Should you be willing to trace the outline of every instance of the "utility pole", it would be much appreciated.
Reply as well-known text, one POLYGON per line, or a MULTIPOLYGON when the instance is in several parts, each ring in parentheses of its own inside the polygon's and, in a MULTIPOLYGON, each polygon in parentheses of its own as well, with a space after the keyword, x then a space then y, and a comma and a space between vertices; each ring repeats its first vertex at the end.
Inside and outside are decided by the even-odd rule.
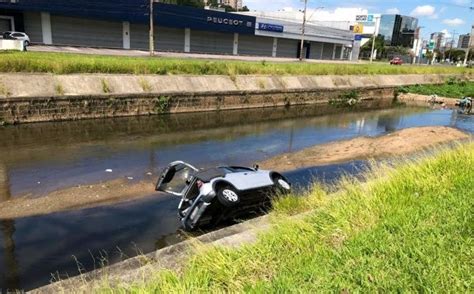
MULTIPOLYGON (((469 35, 468 45, 466 50, 465 51, 465 57, 463 65, 466 66, 468 61, 468 59, 471 49, 471 43, 474 43, 473 40, 472 31, 473 31, 471 28, 471 33, 469 35)), ((474 24, 471 26, 474 27, 474 24)), ((474 6, 473 8, 470 9, 474 9, 474 6)))
POLYGON ((155 0, 150 0, 150 13, 149 26, 150 24, 149 33, 149 46, 150 56, 154 56, 154 4, 155 0))
POLYGON ((452 33, 452 38, 449 52, 448 57, 450 64, 451 62, 452 51, 453 49, 455 40, 456 30, 453 30, 452 33))
MULTIPOLYGON (((474 43, 473 40, 472 31, 473 31, 471 27, 471 33, 469 35, 468 48, 466 50, 464 62, 465 67, 467 65, 468 59, 471 49, 471 43, 474 43)), ((474 1, 471 1, 471 6, 468 8, 472 11, 474 11, 474 1)), ((474 24, 472 26, 474 29, 474 24)))
POLYGON ((374 58, 375 46, 375 42, 377 34, 378 28, 378 19, 380 18, 378 15, 376 18, 375 16, 375 21, 374 32, 373 36, 371 52, 370 59, 370 63, 372 63, 374 58))
POLYGON ((307 4, 308 0, 304 0, 305 5, 304 6, 303 18, 302 31, 300 49, 300 61, 303 61, 304 42, 305 38, 305 32, 306 20, 307 8, 307 4))

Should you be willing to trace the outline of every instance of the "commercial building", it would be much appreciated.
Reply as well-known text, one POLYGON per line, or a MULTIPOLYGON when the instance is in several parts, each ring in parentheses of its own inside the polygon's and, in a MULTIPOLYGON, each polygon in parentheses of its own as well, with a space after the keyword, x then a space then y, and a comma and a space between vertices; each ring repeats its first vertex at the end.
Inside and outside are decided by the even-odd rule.
POLYGON ((470 37, 471 35, 469 46, 469 48, 474 48, 474 25, 472 25, 471 32, 470 37))
POLYGON ((461 49, 465 49, 469 48, 470 36, 470 34, 459 35, 458 45, 457 48, 461 49))
POLYGON ((430 39, 434 45, 433 48, 439 50, 443 47, 445 46, 445 34, 441 32, 435 32, 430 35, 430 39))
POLYGON ((385 43, 388 46, 400 46, 408 48, 413 48, 414 46, 415 35, 418 25, 418 19, 413 17, 408 16, 396 15, 381 15, 379 35, 384 37, 385 43))
POLYGON ((219 0, 221 4, 229 6, 236 10, 241 10, 243 7, 242 0, 219 0))
MULTIPOLYGON (((0 2, 0 17, 2 25, 1 30, 16 30, 26 32, 30 37, 32 43, 58 45, 67 45, 147 50, 149 46, 149 9, 143 0, 68 0, 13 0, 13 2, 0 2)), ((254 17, 247 15, 228 13, 160 3, 156 3, 154 11, 155 35, 155 50, 162 51, 239 55, 252 55, 295 58, 299 56, 301 33, 301 24, 254 17)), ((354 37, 351 31, 308 26, 305 45, 305 57, 317 59, 334 59, 349 58, 354 37)))

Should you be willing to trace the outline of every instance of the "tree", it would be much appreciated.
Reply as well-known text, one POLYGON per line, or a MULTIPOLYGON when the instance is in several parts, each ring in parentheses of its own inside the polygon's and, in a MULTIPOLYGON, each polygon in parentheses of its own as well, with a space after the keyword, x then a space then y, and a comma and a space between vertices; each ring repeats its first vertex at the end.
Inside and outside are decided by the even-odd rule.
MULTIPOLYGON (((377 55, 383 55, 385 51, 385 42, 383 36, 377 36, 375 40, 375 50, 377 51, 377 55)), ((361 47, 360 52, 363 57, 370 57, 372 46, 373 41, 373 37, 361 47)))
POLYGON ((429 64, 431 64, 432 60, 433 60, 434 54, 433 52, 428 50, 426 54, 425 55, 426 59, 427 58, 429 64))
POLYGON ((204 1, 202 0, 161 0, 160 2, 168 4, 171 4, 183 6, 187 6, 199 8, 204 8, 204 1))
POLYGON ((446 50, 445 54, 446 58, 450 58, 450 61, 454 61, 455 62, 459 61, 463 61, 465 57, 465 50, 457 49, 448 49, 450 50, 446 50))

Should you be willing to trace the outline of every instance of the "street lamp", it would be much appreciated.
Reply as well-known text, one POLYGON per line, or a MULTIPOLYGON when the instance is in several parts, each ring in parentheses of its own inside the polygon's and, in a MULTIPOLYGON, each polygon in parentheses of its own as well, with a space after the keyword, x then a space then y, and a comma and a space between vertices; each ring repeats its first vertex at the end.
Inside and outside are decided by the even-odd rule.
POLYGON ((303 61, 303 56, 305 33, 306 20, 307 8, 307 4, 308 0, 304 0, 304 7, 303 18, 302 31, 300 49, 300 58, 299 56, 300 61, 303 61))
POLYGON ((370 63, 372 63, 374 58, 375 44, 375 40, 377 35, 379 24, 380 26, 378 19, 382 18, 379 16, 375 16, 375 24, 373 38, 371 52, 370 59, 370 63))
MULTIPOLYGON (((307 18, 307 4, 308 0, 304 0, 305 4, 304 6, 303 17, 302 31, 300 49, 300 58, 299 56, 300 61, 302 61, 304 57, 303 56, 304 46, 305 34, 307 18)), ((317 10, 322 9, 325 7, 316 7, 312 13, 309 18, 311 20, 312 17, 317 10)))
POLYGON ((150 56, 154 56, 154 2, 159 3, 159 0, 150 0, 150 5, 149 3, 150 8, 150 12, 149 25, 150 26, 149 31, 149 46, 150 56))

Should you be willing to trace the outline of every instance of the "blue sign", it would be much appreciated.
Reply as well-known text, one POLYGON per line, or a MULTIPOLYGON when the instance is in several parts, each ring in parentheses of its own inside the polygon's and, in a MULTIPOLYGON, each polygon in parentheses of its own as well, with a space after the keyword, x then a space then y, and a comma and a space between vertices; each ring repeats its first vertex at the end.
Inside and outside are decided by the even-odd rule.
POLYGON ((284 26, 280 25, 271 24, 265 23, 259 23, 258 25, 258 29, 260 30, 273 32, 277 32, 282 33, 284 30, 284 26))
POLYGON ((184 6, 173 5, 160 3, 155 3, 155 24, 171 27, 186 28, 200 30, 213 31, 228 32, 246 34, 255 34, 255 28, 256 18, 251 16, 242 15, 211 10, 200 9, 184 6))
POLYGON ((363 36, 361 35, 355 35, 355 39, 353 40, 357 41, 361 41, 363 36))
POLYGON ((374 22, 374 15, 368 15, 367 20, 367 22, 374 22))

